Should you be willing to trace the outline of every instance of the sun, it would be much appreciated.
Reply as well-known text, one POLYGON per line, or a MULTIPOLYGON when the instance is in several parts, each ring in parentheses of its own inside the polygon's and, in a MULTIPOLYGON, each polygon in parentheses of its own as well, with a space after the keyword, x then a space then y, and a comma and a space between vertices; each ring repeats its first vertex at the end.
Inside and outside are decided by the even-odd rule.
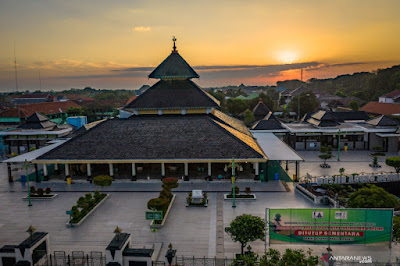
POLYGON ((282 51, 277 53, 277 59, 282 63, 286 64, 290 64, 296 61, 296 60, 298 56, 296 52, 294 51, 282 51))

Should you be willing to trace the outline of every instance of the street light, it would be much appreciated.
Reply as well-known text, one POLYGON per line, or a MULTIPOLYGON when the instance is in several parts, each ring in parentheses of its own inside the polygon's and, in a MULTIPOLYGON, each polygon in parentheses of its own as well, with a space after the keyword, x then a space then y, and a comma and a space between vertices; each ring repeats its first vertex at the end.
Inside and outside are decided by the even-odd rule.
POLYGON ((233 197, 232 208, 236 208, 235 199, 235 162, 233 157, 232 162, 229 166, 230 167, 232 167, 232 195, 233 197))
POLYGON ((340 161, 340 136, 341 132, 339 128, 338 133, 338 159, 336 160, 340 161))
POLYGON ((30 189, 29 182, 28 171, 28 167, 32 165, 25 159, 24 163, 23 165, 26 171, 26 178, 28 193, 28 205, 29 207, 32 206, 31 201, 30 189))

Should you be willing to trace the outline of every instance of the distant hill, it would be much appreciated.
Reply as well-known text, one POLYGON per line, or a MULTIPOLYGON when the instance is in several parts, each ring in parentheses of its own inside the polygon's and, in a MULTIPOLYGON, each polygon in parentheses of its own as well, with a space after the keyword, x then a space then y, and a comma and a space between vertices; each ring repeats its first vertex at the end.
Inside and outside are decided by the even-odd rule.
POLYGON ((313 90, 323 91, 343 97, 350 96, 354 96, 366 101, 378 100, 379 96, 397 89, 400 89, 400 64, 392 67, 384 69, 379 69, 374 72, 359 72, 352 74, 341 75, 334 78, 320 79, 312 78, 307 82, 303 82, 298 80, 278 81, 277 84, 278 87, 285 87, 288 89, 292 89, 297 86, 297 87, 304 86, 313 90))

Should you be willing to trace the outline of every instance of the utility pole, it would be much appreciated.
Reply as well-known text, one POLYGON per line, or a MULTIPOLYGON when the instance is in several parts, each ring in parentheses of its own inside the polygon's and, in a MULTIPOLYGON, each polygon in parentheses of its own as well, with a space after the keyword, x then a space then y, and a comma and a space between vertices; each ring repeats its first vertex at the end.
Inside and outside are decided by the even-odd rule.
POLYGON ((15 75, 16 90, 18 93, 18 83, 17 68, 16 54, 15 41, 14 44, 14 59, 15 75))

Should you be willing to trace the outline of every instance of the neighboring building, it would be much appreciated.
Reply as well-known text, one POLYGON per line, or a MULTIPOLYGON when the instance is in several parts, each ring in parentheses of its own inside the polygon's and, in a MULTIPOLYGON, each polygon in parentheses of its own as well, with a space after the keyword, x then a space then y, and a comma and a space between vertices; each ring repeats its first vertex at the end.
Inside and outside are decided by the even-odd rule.
POLYGON ((92 103, 96 101, 95 100, 93 97, 87 97, 77 94, 65 94, 67 95, 63 95, 62 98, 59 99, 60 102, 64 102, 71 101, 81 106, 84 106, 92 103))
POLYGON ((251 100, 259 97, 259 94, 257 93, 251 93, 250 95, 246 96, 241 95, 235 98, 235 99, 246 100, 251 100))
POLYGON ((130 118, 120 119, 116 118, 106 120, 50 151, 33 160, 33 163, 43 164, 45 170, 48 164, 65 164, 65 176, 75 176, 91 177, 101 174, 108 174, 116 178, 151 179, 169 176, 182 177, 186 180, 190 178, 231 178, 228 166, 234 158, 238 166, 237 178, 259 179, 260 175, 259 164, 267 162, 267 157, 251 134, 242 122, 219 111, 219 102, 191 80, 200 77, 177 52, 175 45, 172 52, 148 77, 160 80, 126 106, 123 111, 130 114, 130 118))
POLYGON ((389 103, 373 102, 369 102, 361 108, 359 110, 364 111, 372 115, 387 115, 400 116, 400 104, 396 103, 389 103))
POLYGON ((49 120, 49 118, 39 113, 35 113, 28 117, 25 122, 17 127, 17 128, 6 131, 1 131, 0 134, 3 140, 3 144, 8 146, 7 152, 9 156, 12 152, 13 153, 19 154, 27 152, 32 148, 37 149, 46 145, 46 143, 57 138, 66 137, 73 130, 73 126, 68 126, 58 127, 57 124, 49 120))
POLYGON ((52 121, 58 124, 62 124, 66 121, 68 108, 73 107, 80 108, 80 106, 70 101, 65 102, 48 102, 28 104, 18 105, 17 107, 9 109, 0 113, 0 125, 6 125, 10 127, 16 126, 24 122, 30 116, 35 113, 40 113, 45 115, 52 121))
POLYGON ((330 112, 322 110, 316 112, 307 114, 302 118, 301 122, 289 123, 283 123, 278 120, 268 121, 263 120, 253 126, 252 132, 256 132, 273 133, 291 146, 294 150, 319 150, 322 144, 326 146, 331 145, 334 149, 338 148, 340 137, 340 146, 342 150, 345 147, 350 150, 371 150, 375 146, 382 146, 386 152, 397 152, 399 149, 399 140, 400 134, 397 133, 399 126, 397 121, 385 116, 382 116, 370 119, 367 113, 362 111, 352 112, 330 112))
POLYGON ((13 96, 13 103, 17 105, 24 104, 40 103, 47 102, 52 102, 54 99, 54 97, 49 94, 22 94, 24 95, 19 95, 13 96))
POLYGON ((400 90, 396 90, 379 97, 379 102, 382 103, 400 103, 400 90))
POLYGON ((282 97, 286 98, 285 99, 286 104, 288 104, 292 99, 294 97, 306 92, 310 91, 311 90, 303 86, 300 87, 293 90, 286 90, 282 92, 282 97))
POLYGON ((266 116, 270 114, 271 114, 271 110, 264 104, 261 98, 260 98, 258 103, 257 104, 253 109, 252 112, 255 118, 255 121, 258 121, 262 119, 266 116))

